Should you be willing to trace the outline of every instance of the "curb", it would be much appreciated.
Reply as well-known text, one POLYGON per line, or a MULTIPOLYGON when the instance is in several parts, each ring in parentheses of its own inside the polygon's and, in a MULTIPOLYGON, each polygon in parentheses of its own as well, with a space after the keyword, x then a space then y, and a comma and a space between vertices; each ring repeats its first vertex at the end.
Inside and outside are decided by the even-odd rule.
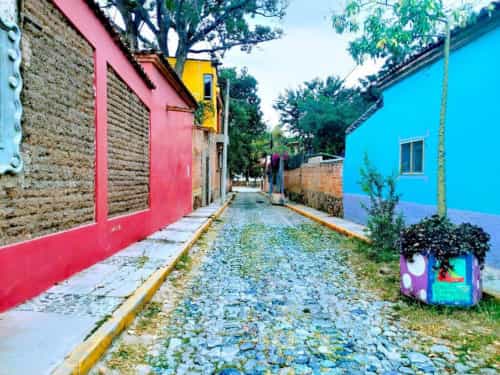
POLYGON ((163 283, 168 275, 170 274, 182 256, 186 254, 194 244, 208 229, 217 218, 221 215, 234 199, 234 194, 228 198, 228 199, 194 234, 192 238, 186 243, 176 258, 164 267, 156 271, 113 313, 111 317, 88 338, 74 349, 65 359, 63 363, 51 374, 56 375, 76 375, 87 374, 100 358, 111 344, 114 338, 118 336, 126 327, 132 323, 136 316, 150 300, 163 283))
POLYGON ((286 207, 304 216, 325 226, 339 233, 347 236, 353 238, 355 238, 364 242, 368 243, 372 242, 365 236, 349 230, 333 223, 327 221, 313 214, 294 206, 289 204, 285 204, 285 208, 286 207))
MULTIPOLYGON (((338 225, 327 221, 322 218, 288 203, 285 203, 284 206, 302 215, 335 231, 346 236, 360 240, 367 243, 371 242, 368 237, 349 230, 338 225)), ((267 192, 259 191, 260 194, 268 198, 267 192)))

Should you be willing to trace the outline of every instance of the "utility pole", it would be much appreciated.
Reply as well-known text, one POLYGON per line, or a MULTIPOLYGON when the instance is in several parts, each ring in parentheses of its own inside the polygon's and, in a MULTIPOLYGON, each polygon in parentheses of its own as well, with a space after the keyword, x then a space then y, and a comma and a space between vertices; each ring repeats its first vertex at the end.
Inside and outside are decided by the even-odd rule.
POLYGON ((228 132, 229 122, 229 116, 230 94, 230 81, 228 78, 227 82, 226 93, 225 107, 224 126, 224 134, 223 157, 222 180, 222 188, 221 201, 223 205, 226 199, 227 181, 227 166, 228 148, 229 136, 228 132))

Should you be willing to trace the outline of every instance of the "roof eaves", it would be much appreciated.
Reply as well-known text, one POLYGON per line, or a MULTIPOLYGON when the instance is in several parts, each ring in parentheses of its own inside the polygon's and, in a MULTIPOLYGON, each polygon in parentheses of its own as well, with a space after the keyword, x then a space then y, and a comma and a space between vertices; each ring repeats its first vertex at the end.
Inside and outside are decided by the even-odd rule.
MULTIPOLYGON (((377 80, 377 86, 382 90, 386 89, 422 68, 440 59, 443 55, 443 45, 446 38, 442 37, 435 42, 425 47, 414 54, 401 63, 397 65, 377 80)), ((489 5, 494 7, 492 11, 487 7, 483 8, 479 13, 475 23, 463 27, 458 27, 452 30, 452 50, 456 50, 460 48, 495 28, 500 26, 500 1, 494 1, 489 5)))
POLYGON ((371 106, 354 122, 346 129, 346 133, 347 135, 353 132, 358 128, 379 109, 383 107, 383 98, 382 96, 371 106))
POLYGON ((177 91, 183 100, 185 100, 191 109, 196 109, 198 106, 197 100, 194 97, 191 92, 177 74, 163 54, 157 51, 149 50, 143 50, 139 51, 135 54, 140 61, 149 61, 156 65, 160 69, 162 73, 168 81, 177 91))

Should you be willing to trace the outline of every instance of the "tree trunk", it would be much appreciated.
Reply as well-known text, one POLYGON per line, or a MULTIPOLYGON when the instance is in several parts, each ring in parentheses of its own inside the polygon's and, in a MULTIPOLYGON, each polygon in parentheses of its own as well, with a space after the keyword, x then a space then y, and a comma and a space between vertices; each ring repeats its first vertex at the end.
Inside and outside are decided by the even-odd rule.
POLYGON ((446 117, 447 109, 448 91, 450 48, 451 40, 450 24, 448 20, 446 23, 446 37, 444 47, 444 67, 442 87, 442 92, 439 131, 438 156, 437 191, 437 199, 438 215, 444 218, 447 214, 446 189, 446 147, 445 143, 446 127, 446 117))
POLYGON ((169 57, 168 38, 168 34, 170 27, 170 23, 167 14, 166 15, 165 2, 163 1, 157 1, 157 11, 158 33, 157 38, 160 51, 164 54, 165 57, 169 57))
POLYGON ((175 71, 177 72, 178 76, 182 78, 185 65, 187 59, 188 51, 185 47, 181 45, 181 41, 179 41, 179 44, 176 53, 176 58, 175 71))

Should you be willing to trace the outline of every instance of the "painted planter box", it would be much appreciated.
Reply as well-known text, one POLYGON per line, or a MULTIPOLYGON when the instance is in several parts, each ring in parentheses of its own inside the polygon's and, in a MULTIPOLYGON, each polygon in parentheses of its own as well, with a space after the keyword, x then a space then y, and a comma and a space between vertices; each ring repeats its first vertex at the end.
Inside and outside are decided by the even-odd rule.
POLYGON ((481 274, 478 262, 474 255, 470 254, 454 258, 450 261, 453 269, 443 276, 439 274, 436 258, 432 255, 419 254, 414 256, 413 259, 407 259, 403 256, 400 257, 401 292, 405 295, 419 300, 425 303, 430 304, 460 306, 472 306, 476 304, 480 301, 482 293, 481 282, 481 274))

